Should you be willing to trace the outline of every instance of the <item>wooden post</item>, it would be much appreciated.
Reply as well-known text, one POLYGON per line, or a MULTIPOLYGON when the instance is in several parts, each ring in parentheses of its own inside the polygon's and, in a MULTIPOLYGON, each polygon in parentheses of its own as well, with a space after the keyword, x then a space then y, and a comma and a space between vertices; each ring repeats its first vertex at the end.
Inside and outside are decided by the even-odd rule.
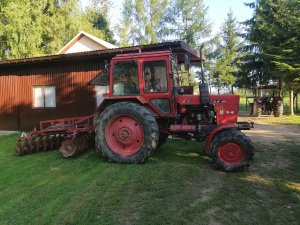
POLYGON ((298 92, 296 95, 296 112, 299 112, 298 103, 298 92))

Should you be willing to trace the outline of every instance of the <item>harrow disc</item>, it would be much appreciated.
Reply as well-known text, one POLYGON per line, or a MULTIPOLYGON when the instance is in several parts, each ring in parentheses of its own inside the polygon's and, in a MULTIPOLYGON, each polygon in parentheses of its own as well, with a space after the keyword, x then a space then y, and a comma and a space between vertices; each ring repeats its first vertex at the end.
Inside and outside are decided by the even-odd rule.
POLYGON ((51 140, 49 136, 46 136, 44 139, 44 151, 48 151, 52 150, 51 147, 51 140))
POLYGON ((32 139, 30 143, 31 150, 29 151, 32 153, 36 153, 37 151, 37 141, 34 139, 32 139))
POLYGON ((78 147, 74 141, 75 140, 67 139, 64 141, 63 141, 59 149, 60 153, 61 152, 64 157, 69 157, 74 156, 78 148, 78 147))
POLYGON ((44 139, 40 138, 35 141, 36 143, 36 152, 39 153, 37 152, 42 152, 44 148, 43 140, 44 139))
POLYGON ((59 136, 58 134, 57 141, 57 150, 59 148, 64 140, 64 136, 60 134, 59 136))
POLYGON ((20 156, 24 155, 23 150, 23 148, 22 148, 24 144, 23 142, 22 144, 20 140, 18 140, 16 144, 16 154, 20 156))

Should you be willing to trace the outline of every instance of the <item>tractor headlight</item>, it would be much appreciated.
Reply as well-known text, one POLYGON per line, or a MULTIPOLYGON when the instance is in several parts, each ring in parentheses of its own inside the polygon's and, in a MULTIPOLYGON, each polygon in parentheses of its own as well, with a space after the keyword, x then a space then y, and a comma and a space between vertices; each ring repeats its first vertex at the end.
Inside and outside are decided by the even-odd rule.
POLYGON ((215 116, 215 112, 214 111, 210 111, 209 110, 208 115, 210 118, 214 118, 215 116))

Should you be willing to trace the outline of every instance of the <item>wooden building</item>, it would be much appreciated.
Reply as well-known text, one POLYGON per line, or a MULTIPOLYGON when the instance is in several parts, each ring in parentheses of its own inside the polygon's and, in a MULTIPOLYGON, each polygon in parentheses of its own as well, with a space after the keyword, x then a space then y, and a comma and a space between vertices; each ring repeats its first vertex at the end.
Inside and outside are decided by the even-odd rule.
POLYGON ((96 50, 113 49, 118 47, 116 46, 96 37, 88 33, 81 31, 56 54, 66 54, 79 52, 83 52, 96 50))
POLYGON ((104 67, 104 60, 109 60, 117 54, 151 51, 164 50, 172 49, 173 53, 189 52, 192 58, 198 54, 182 41, 176 41, 157 44, 147 45, 123 48, 110 49, 76 53, 30 58, 4 61, 0 61, 0 130, 16 130, 27 131, 39 126, 39 121, 43 120, 64 118, 90 115, 95 111, 97 104, 97 87, 88 85, 88 82, 101 72, 104 67))

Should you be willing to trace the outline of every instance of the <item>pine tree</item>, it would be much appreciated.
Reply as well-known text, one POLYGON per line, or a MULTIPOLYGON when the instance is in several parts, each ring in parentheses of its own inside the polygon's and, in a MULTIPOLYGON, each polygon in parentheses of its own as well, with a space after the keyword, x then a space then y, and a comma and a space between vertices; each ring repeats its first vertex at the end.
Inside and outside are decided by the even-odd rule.
POLYGON ((290 93, 290 111, 293 115, 293 91, 297 89, 300 85, 300 46, 299 48, 300 36, 299 34, 300 30, 300 0, 258 0, 256 4, 251 4, 254 8, 254 18, 249 22, 250 27, 248 36, 250 40, 258 46, 258 50, 264 69, 269 72, 262 74, 264 79, 286 83, 290 93))
POLYGON ((231 91, 235 82, 238 72, 238 63, 241 56, 240 50, 242 46, 242 40, 240 36, 240 28, 237 22, 235 17, 233 16, 233 12, 230 10, 224 23, 221 29, 221 33, 219 38, 220 40, 218 45, 215 51, 214 57, 214 63, 211 67, 211 72, 213 79, 213 84, 219 89, 222 87, 231 87, 231 91))

